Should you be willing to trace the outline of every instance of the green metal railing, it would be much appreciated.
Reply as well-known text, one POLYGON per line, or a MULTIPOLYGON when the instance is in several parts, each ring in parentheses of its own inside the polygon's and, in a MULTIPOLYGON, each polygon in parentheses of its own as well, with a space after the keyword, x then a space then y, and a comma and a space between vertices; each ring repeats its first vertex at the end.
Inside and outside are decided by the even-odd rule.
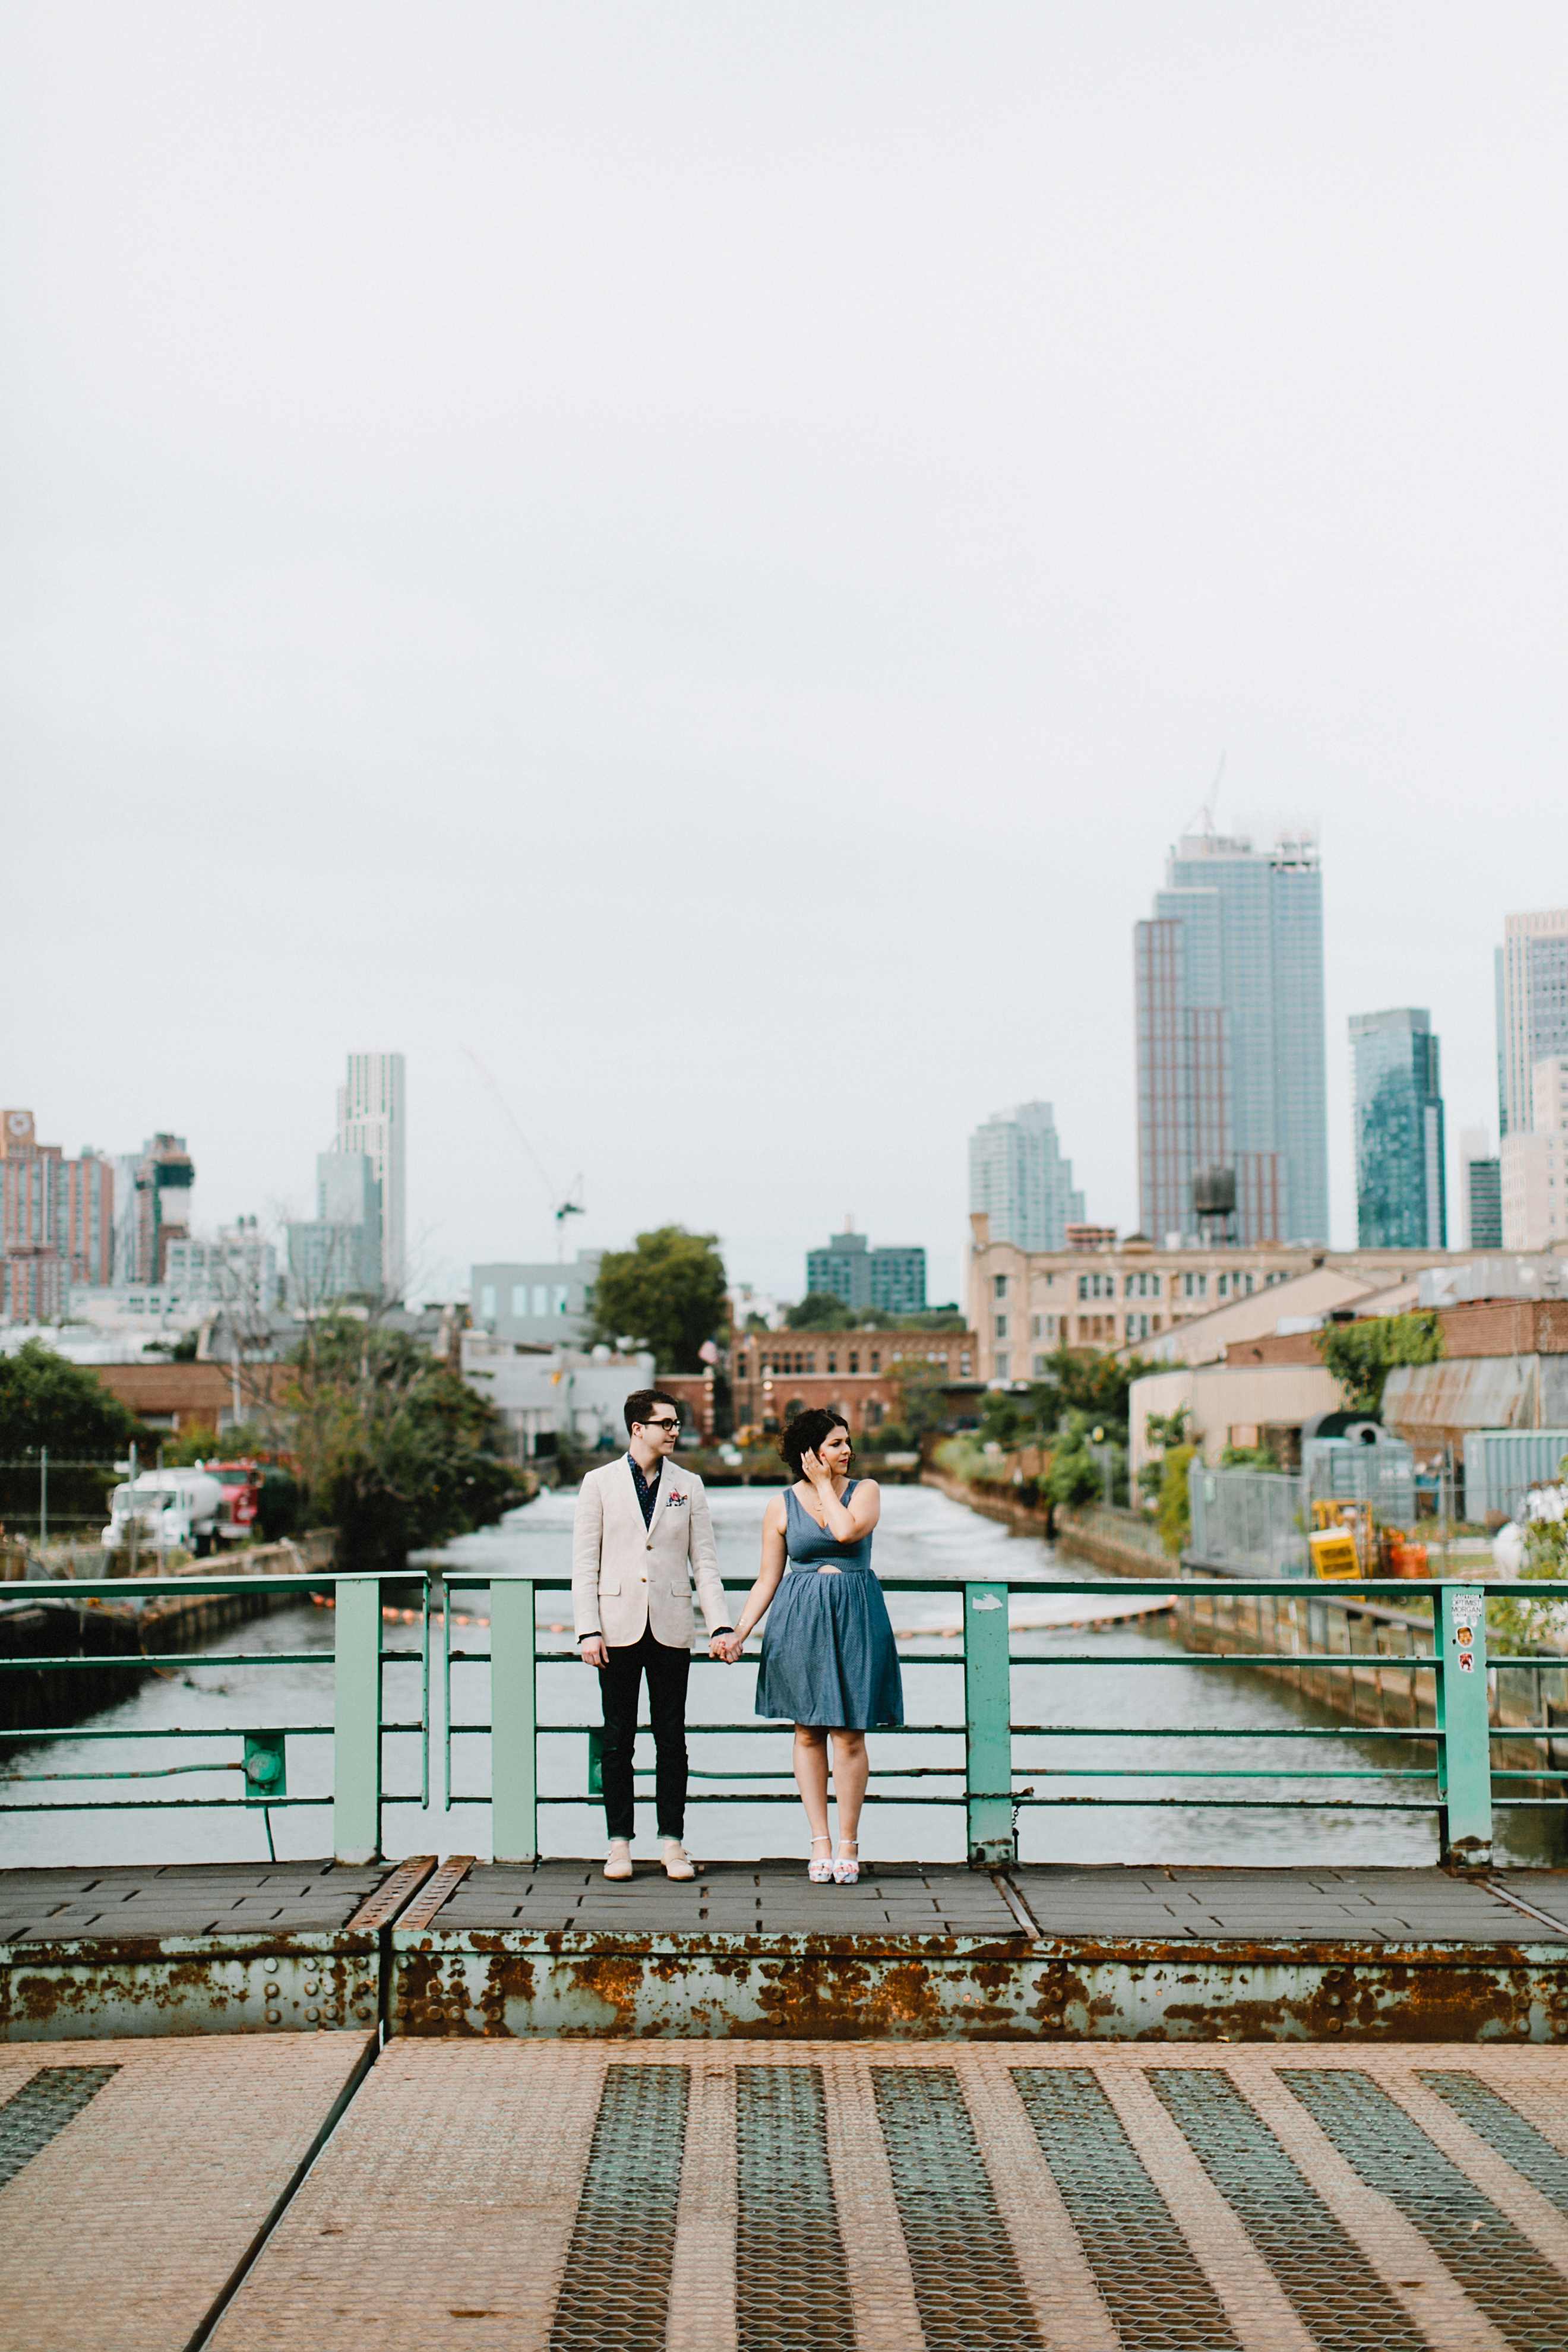
MULTIPOLYGON (((1433 1812, 1445 1858, 1465 1865, 1489 1864, 1497 1809, 1568 1805, 1563 1794, 1494 1794, 1494 1784, 1563 1784, 1568 1772, 1546 1760, 1531 1771, 1493 1769, 1493 1741, 1563 1742, 1564 1725, 1492 1726, 1488 1690, 1495 1673, 1542 1669, 1540 1655, 1487 1655, 1486 1599, 1568 1599, 1568 1583, 1376 1582, 1323 1591, 1289 1579, 1211 1583, 1094 1578, 1050 1582, 1022 1575, 943 1585, 921 1578, 887 1577, 883 1589, 935 1598, 963 1592, 960 1645, 906 1650, 910 1661, 962 1664, 963 1721, 909 1724, 889 1738, 963 1740, 963 1763, 878 1765, 872 1803, 963 1808, 966 1852, 977 1866, 1012 1860, 1022 1810, 1079 1805, 1433 1812), (1365 1668, 1372 1664, 1433 1675, 1434 1722, 1409 1726, 1174 1726, 1014 1721, 1012 1668, 1365 1668), (1130 1598, 1432 1601, 1432 1646, 1395 1658, 1349 1649, 1084 1649, 1077 1644, 1017 1650, 1008 1620, 1011 1595, 1130 1598), (1192 1740, 1406 1742, 1431 1751, 1429 1762, 1226 1767, 1029 1759, 1033 1742, 1192 1740), (1067 1782, 1226 1783, 1218 1793, 1080 1792, 1067 1782), (1410 1790, 1399 1796, 1338 1794, 1341 1785, 1394 1780, 1410 1790), (963 1786, 929 1791, 908 1784, 946 1780, 963 1786)), ((331 1573, 270 1578, 202 1576, 138 1580, 135 1597, 264 1591, 303 1597, 330 1586, 336 1602, 331 1651, 82 1654, 0 1658, 0 1672, 159 1665, 242 1667, 332 1665, 331 1722, 213 1728, 20 1727, 0 1733, 3 1751, 56 1740, 153 1738, 243 1743, 238 1759, 168 1764, 145 1771, 0 1773, 5 1783, 131 1780, 220 1769, 244 1776, 237 1798, 139 1798, 153 1806, 331 1806, 333 1853, 350 1862, 380 1854, 385 1804, 430 1805, 432 1611, 441 1614, 440 1685, 443 1747, 441 1806, 489 1803, 496 1859, 531 1861, 539 1854, 542 1811, 593 1802, 595 1735, 588 1724, 541 1717, 539 1667, 574 1660, 574 1647, 540 1643, 539 1598, 569 1591, 570 1577, 412 1570, 386 1575, 331 1573), (329 1737, 333 1744, 331 1795, 289 1794, 288 1742, 329 1737), (384 1788, 384 1743, 389 1735, 416 1735, 421 1753, 420 1792, 389 1795, 384 1788), (541 1789, 541 1742, 581 1740, 588 1766, 580 1786, 563 1791, 541 1789), (419 1664, 422 1698, 416 1721, 389 1719, 383 1699, 385 1666, 419 1664), (419 1647, 388 1647, 384 1588, 418 1589, 419 1647), (489 1739, 489 1792, 453 1792, 454 1739, 489 1739), (489 1665, 489 1707, 479 1720, 454 1717, 453 1668, 489 1665), (455 1646, 452 1633, 464 1595, 489 1591, 488 1647, 455 1646)), ((702 1765, 702 1744, 716 1737, 779 1737, 788 1727, 754 1720, 689 1725, 699 1753, 694 1803, 796 1803, 787 1766, 752 1770, 702 1765)), ((11 1601, 127 1599, 125 1581, 7 1587, 11 1601)), ((60 1801, 6 1798, 0 1810, 51 1810, 60 1801)), ((68 1810, 102 1810, 121 1801, 102 1796, 67 1801, 68 1810)))
MULTIPOLYGON (((1372 1580, 1327 1591, 1292 1578, 1194 1584, 1163 1580, 994 1578, 947 1588, 923 1578, 884 1577, 882 1589, 939 1598, 946 1589, 963 1591, 963 1723, 907 1725, 888 1737, 963 1737, 963 1765, 878 1768, 883 1782, 963 1777, 962 1796, 875 1789, 868 1801, 905 1806, 963 1804, 969 1860, 977 1866, 1013 1859, 1021 1810, 1086 1804, 1131 1807, 1421 1811, 1436 1814, 1444 1858, 1464 1864, 1489 1864, 1496 1807, 1564 1806, 1563 1796, 1493 1797, 1493 1780, 1568 1781, 1568 1772, 1545 1765, 1529 1774, 1494 1770, 1490 1746, 1494 1738, 1563 1739, 1563 1726, 1492 1728, 1488 1700, 1490 1673, 1513 1667, 1541 1670, 1538 1656, 1487 1658, 1485 1599, 1524 1596, 1536 1602, 1568 1597, 1568 1584, 1372 1580), (1435 1723, 1407 1727, 1149 1727, 1013 1721, 1011 1667, 1363 1667, 1369 1654, 1345 1650, 1279 1650, 1016 1651, 1009 1628, 1009 1595, 1023 1591, 1065 1596, 1369 1599, 1431 1599, 1434 1610, 1433 1648, 1400 1656, 1397 1665, 1435 1676, 1435 1723), (1069 1738, 1127 1739, 1371 1740, 1420 1743, 1433 1751, 1431 1763, 1407 1766, 1272 1769, 1087 1764, 1063 1767, 1020 1761, 1014 1743, 1069 1738), (1182 1780, 1293 1784, 1293 1794, 1040 1794, 1034 1781, 1182 1780), (1392 1780, 1423 1785, 1424 1794, 1374 1798, 1303 1793, 1303 1786, 1392 1780)), ((452 1649, 449 1610, 443 1610, 443 1685, 449 1804, 453 1736, 491 1737, 490 1795, 458 1799, 491 1804, 493 1852, 498 1859, 531 1860, 540 1850, 540 1810, 593 1801, 593 1732, 588 1733, 590 1770, 581 1790, 557 1795, 541 1790, 538 1748, 542 1738, 584 1737, 585 1726, 540 1718, 537 1667, 574 1656, 573 1649, 540 1647, 535 1625, 539 1595, 570 1591, 569 1576, 521 1577, 452 1570, 444 1579, 447 1593, 490 1591, 490 1649, 452 1649), (452 1719, 451 1664, 489 1661, 492 1673, 489 1723, 452 1719)), ((698 1789, 695 1803, 796 1803, 787 1769, 751 1775, 726 1769, 692 1777, 748 1786, 698 1789), (750 1785, 757 1780, 783 1782, 775 1791, 750 1785)), ((778 1735, 781 1726, 756 1722, 689 1725, 691 1738, 778 1735)), ((913 1654, 951 1662, 951 1651, 913 1654)))
POLYGON ((125 1604, 176 1598, 283 1595, 304 1603, 330 1588, 335 1610, 333 1648, 281 1651, 95 1650, 0 1656, 0 1673, 151 1671, 206 1666, 228 1670, 311 1666, 332 1670, 331 1716, 329 1721, 227 1727, 174 1725, 152 1727, 19 1726, 0 1730, 0 1755, 49 1742, 158 1740, 225 1745, 241 1744, 238 1757, 210 1756, 142 1769, 107 1769, 66 1772, 18 1769, 0 1761, 0 1811, 110 1811, 125 1800, 99 1794, 76 1799, 11 1797, 11 1787, 74 1782, 120 1782, 229 1770, 243 1776, 237 1797, 138 1796, 137 1810, 262 1810, 269 1853, 273 1850, 270 1811, 331 1806, 334 1854, 345 1861, 368 1861, 381 1853, 384 1796, 382 1745, 388 1736, 415 1735, 420 1743, 420 1789, 401 1801, 429 1805, 430 1580, 418 1571, 404 1571, 264 1576, 220 1574, 7 1584, 0 1590, 5 1603, 68 1606, 95 1601, 125 1604), (288 1743, 299 1739, 330 1739, 332 1745, 332 1789, 323 1795, 289 1792, 288 1743), (416 1649, 388 1647, 384 1641, 383 1589, 420 1590, 421 1642, 416 1649), (395 1720, 384 1708, 383 1671, 393 1663, 421 1666, 421 1704, 416 1720, 395 1720))

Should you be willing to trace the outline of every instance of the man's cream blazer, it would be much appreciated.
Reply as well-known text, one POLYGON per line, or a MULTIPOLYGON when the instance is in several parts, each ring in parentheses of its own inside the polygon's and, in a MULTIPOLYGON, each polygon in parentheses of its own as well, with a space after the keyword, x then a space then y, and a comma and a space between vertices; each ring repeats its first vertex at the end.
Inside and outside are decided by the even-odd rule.
POLYGON ((576 1636, 601 1633, 609 1647, 633 1646, 650 1626, 656 1641, 668 1647, 689 1649, 693 1644, 692 1578, 709 1632, 733 1622, 721 1583, 703 1481, 667 1458, 662 1465, 651 1525, 646 1529, 628 1455, 611 1464, 585 1475, 579 1491, 574 1527, 573 1596, 576 1636))

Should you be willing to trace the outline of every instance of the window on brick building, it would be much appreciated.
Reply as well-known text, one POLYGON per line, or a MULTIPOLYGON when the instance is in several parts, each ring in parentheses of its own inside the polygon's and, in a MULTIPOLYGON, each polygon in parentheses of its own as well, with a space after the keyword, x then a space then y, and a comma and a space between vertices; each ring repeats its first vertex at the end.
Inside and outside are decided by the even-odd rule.
POLYGON ((1005 1339, 1008 1334, 1008 1318, 1005 1313, 998 1313, 994 1319, 994 1337, 998 1339, 1005 1339))

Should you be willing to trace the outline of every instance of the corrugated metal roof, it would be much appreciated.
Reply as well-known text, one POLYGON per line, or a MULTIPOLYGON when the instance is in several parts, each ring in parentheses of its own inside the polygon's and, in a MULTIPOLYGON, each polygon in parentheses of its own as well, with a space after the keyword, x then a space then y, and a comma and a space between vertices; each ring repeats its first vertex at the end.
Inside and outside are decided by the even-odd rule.
POLYGON ((1384 1393, 1382 1414, 1385 1423, 1401 1431, 1421 1429, 1504 1429, 1530 1426, 1533 1419, 1535 1358, 1510 1357, 1462 1359, 1419 1366, 1396 1368, 1389 1376, 1384 1393))

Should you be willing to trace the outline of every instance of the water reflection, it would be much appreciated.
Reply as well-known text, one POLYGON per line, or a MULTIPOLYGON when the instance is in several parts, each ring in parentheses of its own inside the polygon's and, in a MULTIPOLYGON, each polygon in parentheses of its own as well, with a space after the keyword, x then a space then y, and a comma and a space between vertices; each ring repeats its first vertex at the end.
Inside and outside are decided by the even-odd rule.
MULTIPOLYGON (((1244 1794, 1424 1798, 1432 1784, 1390 1780, 1389 1768, 1426 1766, 1431 1753, 1414 1743, 1202 1738, 1203 1731, 1251 1734, 1331 1723, 1331 1714, 1279 1684, 1227 1667, 1174 1665, 1169 1618, 1094 1629, 1016 1632, 1015 1724, 1088 1727, 1082 1738, 1016 1738, 1019 1784, 1071 1799, 1217 1797, 1227 1791, 1205 1779, 1134 1781, 1102 1777, 1110 1768, 1158 1766, 1164 1773, 1303 1768, 1373 1770, 1364 1783, 1248 1783, 1244 1794), (1112 1729, 1166 1726, 1181 1738, 1110 1741, 1112 1729)), ((1087 1863, 1420 1864, 1436 1858, 1436 1823, 1429 1813, 1218 1810, 1121 1802, 1021 1811, 1023 1858, 1087 1863)), ((88 1728, 319 1727, 289 1743, 289 1794, 330 1797, 331 1613, 310 1607, 251 1622, 206 1645, 218 1653, 312 1654, 323 1662, 258 1669, 184 1666, 175 1658, 88 1728)), ((868 1857, 962 1859, 963 1814, 952 1803, 915 1802, 961 1790, 963 1690, 953 1599, 938 1591, 889 1596, 903 1659, 909 1722, 947 1731, 872 1735, 873 1783, 861 1841, 868 1857)), ((190 1809, 190 1800, 237 1794, 239 1774, 205 1769, 217 1748, 195 1750, 198 1768, 166 1780, 117 1780, 94 1792, 56 1781, 5 1792, 53 1801, 93 1792, 113 1803, 113 1813, 14 1814, 4 1823, 5 1861, 16 1864, 242 1858, 268 1852, 259 1808, 217 1813, 190 1809), (137 1801, 146 1791, 184 1801, 177 1811, 151 1811, 137 1801)), ((755 1658, 731 1668, 700 1660, 691 1680, 693 1787, 689 1842, 705 1856, 744 1857, 804 1852, 799 1812, 788 1783, 789 1727, 738 1737, 715 1727, 752 1724, 755 1658), (742 1792, 746 1802, 703 1805, 703 1789, 742 1792), (757 1801, 764 1785, 788 1802, 757 1801)), ((929 1488, 889 1488, 875 1548, 879 1570, 943 1585, 992 1571, 1037 1575, 1042 1589, 1078 1571, 1041 1541, 1012 1535, 929 1488)), ((458 1732, 453 1740, 452 1809, 440 1811, 444 1735, 438 1639, 432 1683, 431 1811, 419 1811, 420 1743, 413 1733, 390 1737, 385 1750, 387 1851, 489 1852, 489 1738, 458 1732)), ((597 1719, 597 1685, 573 1648, 566 1594, 540 1596, 541 1644, 562 1654, 538 1670, 541 1724, 540 1769, 542 1796, 558 1800, 586 1785, 586 1726, 597 1719)), ((573 1496, 545 1495, 495 1529, 461 1540, 445 1557, 454 1570, 568 1571, 573 1496)), ((75 1739, 10 1750, 9 1770, 63 1772, 92 1766, 134 1772, 194 1760, 184 1744, 152 1738, 122 1742, 75 1739)), ((767 1489, 730 1489, 710 1496, 721 1570, 737 1601, 755 1572, 767 1489)), ((603 1842, 597 1806, 550 1802, 542 1812, 542 1841, 551 1853, 594 1853, 603 1842)), ((330 1811, 315 1806, 271 1813, 279 1856, 318 1855, 330 1845, 330 1811)), ((458 1662, 451 1672, 454 1724, 489 1719, 489 1666, 458 1662)), ((1510 1858, 1537 1860, 1549 1851, 1548 1816, 1499 1815, 1500 1835, 1510 1858)), ((419 1714, 419 1666, 392 1663, 384 1671, 388 1717, 413 1723, 419 1714)), ((458 1598, 454 1649, 486 1647, 483 1589, 458 1598)), ((651 1778, 639 1783, 639 1830, 652 1840, 651 1778)), ((387 1646, 416 1649, 418 1627, 392 1625, 387 1646)), ((1015 1600, 1015 1621, 1040 1612, 1028 1595, 1015 1600)), ((651 1765, 651 1743, 642 1735, 637 1761, 651 1765)))

